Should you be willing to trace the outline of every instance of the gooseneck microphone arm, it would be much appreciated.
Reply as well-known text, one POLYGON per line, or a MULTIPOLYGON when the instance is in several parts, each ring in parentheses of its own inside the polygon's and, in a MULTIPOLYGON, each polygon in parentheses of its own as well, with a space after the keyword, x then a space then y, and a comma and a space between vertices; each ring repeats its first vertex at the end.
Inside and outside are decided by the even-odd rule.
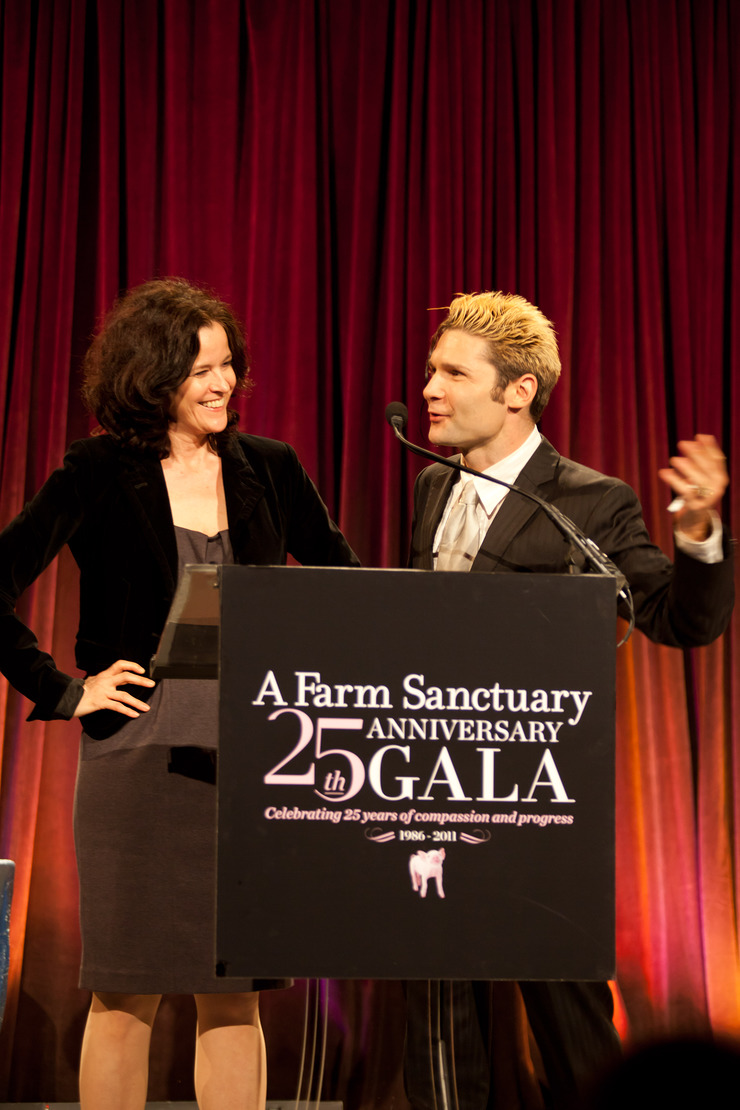
POLYGON ((617 596, 626 603, 629 613, 629 627, 621 643, 627 640, 634 626, 634 608, 631 593, 625 577, 608 556, 563 513, 554 504, 519 486, 481 472, 412 443, 403 434, 402 430, 406 425, 408 417, 407 407, 402 402, 390 402, 386 408, 385 417, 400 442, 413 453, 456 470, 480 477, 513 491, 538 505, 566 539, 582 553, 589 567, 598 573, 611 577, 614 581, 617 596))

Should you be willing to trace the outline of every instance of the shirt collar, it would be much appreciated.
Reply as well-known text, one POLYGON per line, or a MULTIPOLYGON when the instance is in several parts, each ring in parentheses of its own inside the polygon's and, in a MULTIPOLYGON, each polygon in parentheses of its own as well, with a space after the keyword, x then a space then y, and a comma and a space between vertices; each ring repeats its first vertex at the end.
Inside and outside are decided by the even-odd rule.
MULTIPOLYGON (((481 473, 513 484, 518 476, 534 454, 541 443, 542 437, 536 425, 529 436, 520 447, 481 473)), ((473 481, 480 501, 487 515, 491 514, 508 492, 506 487, 462 472, 460 476, 463 481, 473 481)))

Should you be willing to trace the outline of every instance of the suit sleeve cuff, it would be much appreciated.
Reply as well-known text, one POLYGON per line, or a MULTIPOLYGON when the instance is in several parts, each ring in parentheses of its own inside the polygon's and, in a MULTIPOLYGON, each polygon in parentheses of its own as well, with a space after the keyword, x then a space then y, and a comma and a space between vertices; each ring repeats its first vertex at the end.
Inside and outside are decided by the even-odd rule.
POLYGON ((708 564, 721 562, 724 556, 723 549, 723 533, 721 521, 716 513, 712 511, 711 516, 712 529, 709 536, 704 541, 695 541, 684 535, 680 530, 676 529, 674 535, 674 541, 677 549, 699 561, 708 564))

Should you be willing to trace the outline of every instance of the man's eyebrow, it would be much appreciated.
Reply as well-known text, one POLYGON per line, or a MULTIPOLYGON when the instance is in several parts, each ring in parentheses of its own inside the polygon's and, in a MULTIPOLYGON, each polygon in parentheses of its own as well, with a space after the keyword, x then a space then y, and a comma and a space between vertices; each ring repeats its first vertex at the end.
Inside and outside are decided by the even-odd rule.
POLYGON ((436 364, 432 363, 433 355, 428 362, 428 366, 434 366, 434 369, 453 370, 469 370, 469 368, 466 364, 447 361, 443 360, 436 364))

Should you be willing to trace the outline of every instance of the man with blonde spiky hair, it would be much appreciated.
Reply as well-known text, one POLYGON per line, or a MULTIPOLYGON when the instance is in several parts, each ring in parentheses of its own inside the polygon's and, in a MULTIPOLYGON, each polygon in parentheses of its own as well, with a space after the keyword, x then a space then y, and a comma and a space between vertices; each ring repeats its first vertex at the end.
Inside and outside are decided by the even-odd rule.
POLYGON ((556 338, 552 324, 536 307, 520 296, 498 292, 476 294, 460 294, 450 304, 447 316, 432 337, 429 355, 430 359, 442 336, 449 331, 458 330, 486 340, 498 373, 497 391, 499 395, 505 386, 527 373, 533 374, 537 380, 537 393, 530 406, 530 417, 535 424, 539 421, 561 372, 561 366, 556 338))
MULTIPOLYGON (((637 627, 655 641, 672 646, 691 647, 709 643, 725 630, 733 605, 733 566, 716 510, 728 483, 725 459, 713 436, 703 435, 679 443, 679 453, 659 475, 674 493, 675 564, 650 541, 636 495, 626 484, 562 457, 536 428, 562 369, 552 322, 523 297, 496 291, 456 296, 430 343, 425 390, 431 443, 458 448, 465 466, 522 488, 556 505, 611 558, 626 578, 633 595, 637 627)), ((444 1069, 456 1077, 458 1110, 486 1110, 496 1104, 490 1067, 502 998, 513 1016, 523 1002, 544 1070, 548 1106, 572 1106, 583 1083, 618 1051, 618 1038, 612 1022, 612 996, 606 983, 531 982, 516 984, 454 983, 440 992, 425 982, 407 983, 408 1022, 405 1067, 407 1091, 414 1110, 432 1110, 444 1069), (440 1065, 442 1045, 431 1043, 430 1034, 438 1019, 445 1040, 454 1040, 454 1059, 440 1065), (429 1018, 429 999, 453 999, 451 1012, 429 1018)), ((430 570, 561 573, 580 563, 563 537, 537 504, 485 479, 433 464, 420 473, 415 487, 410 566, 430 570)), ((506 1101, 506 1109, 531 1104, 524 1096, 520 1104, 506 1101)))

